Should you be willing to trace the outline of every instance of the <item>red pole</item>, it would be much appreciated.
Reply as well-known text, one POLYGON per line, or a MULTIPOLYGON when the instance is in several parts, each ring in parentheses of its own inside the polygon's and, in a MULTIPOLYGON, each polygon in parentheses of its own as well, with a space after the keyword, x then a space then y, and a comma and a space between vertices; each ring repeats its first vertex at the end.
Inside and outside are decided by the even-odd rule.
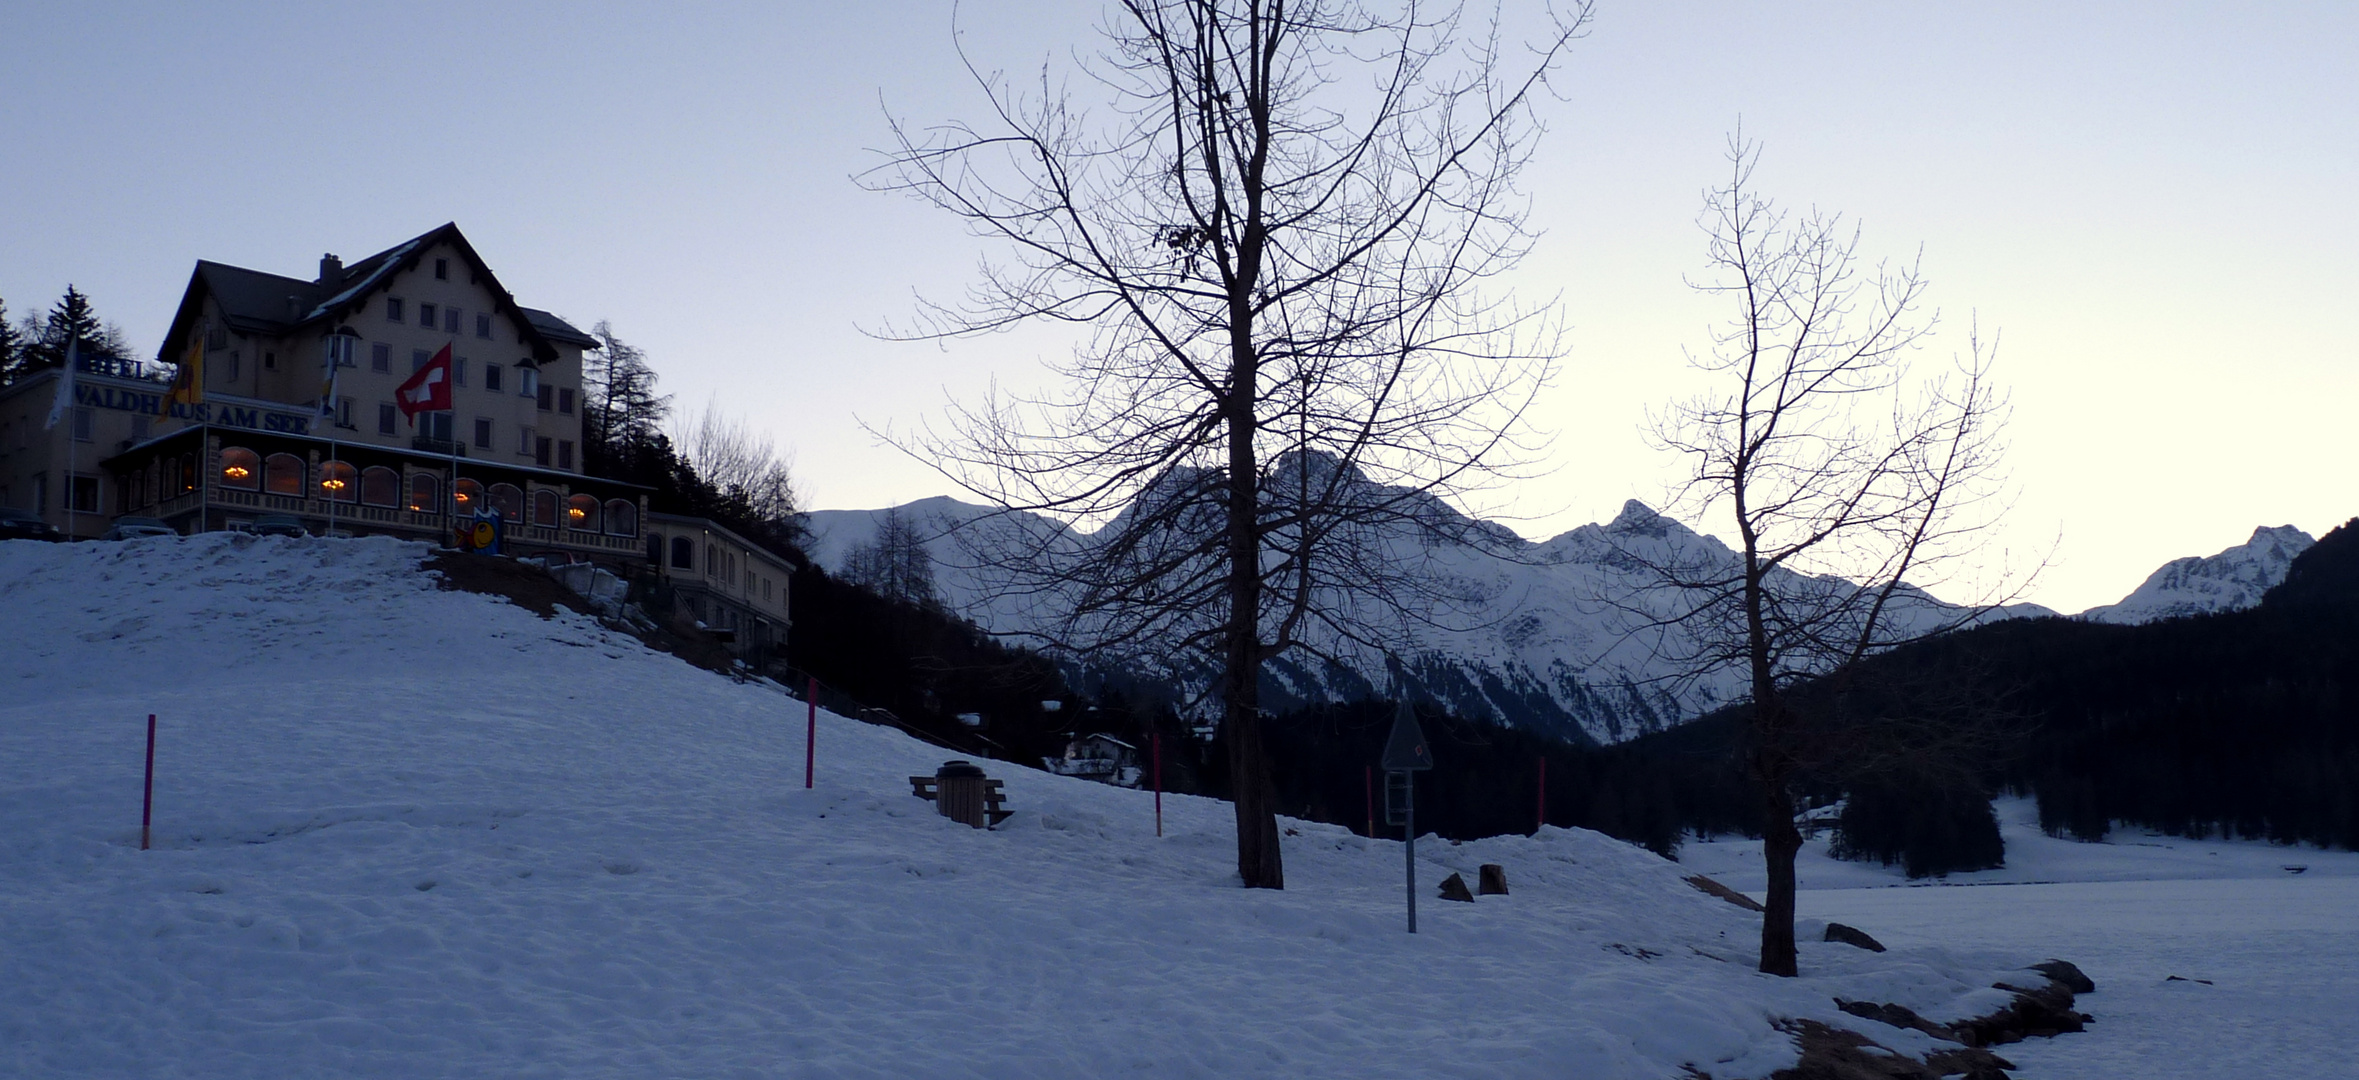
POLYGON ((1153 760, 1155 800, 1156 834, 1159 838, 1163 835, 1162 818, 1162 791, 1160 745, 1160 732, 1154 732, 1151 736, 1151 741, 1153 760))
POLYGON ((1365 766, 1364 783, 1364 793, 1368 823, 1367 836, 1371 839, 1375 838, 1375 820, 1373 812, 1373 765, 1365 766))
POLYGON ((815 763, 816 701, 818 689, 817 677, 813 676, 808 679, 807 702, 808 708, 806 742, 806 790, 814 787, 815 763))
POLYGON ((1540 828, 1545 826, 1546 820, 1546 760, 1543 756, 1538 759, 1538 799, 1537 824, 1535 830, 1535 836, 1540 828))
POLYGON ((152 800, 156 729, 156 714, 148 714, 145 777, 143 795, 141 850, 150 850, 150 828, 152 817, 152 800))

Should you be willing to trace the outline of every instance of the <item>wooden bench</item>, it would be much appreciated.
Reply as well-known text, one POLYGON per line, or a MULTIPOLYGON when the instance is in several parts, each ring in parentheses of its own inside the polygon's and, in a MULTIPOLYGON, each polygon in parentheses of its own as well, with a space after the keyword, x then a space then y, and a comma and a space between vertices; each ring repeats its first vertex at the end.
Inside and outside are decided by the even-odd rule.
MULTIPOLYGON (((982 827, 991 828, 1012 816, 1013 811, 1004 808, 1005 796, 1002 779, 986 777, 983 781, 985 792, 985 811, 988 823, 982 827)), ((915 775, 908 778, 913 788, 913 795, 932 801, 936 800, 937 777, 933 775, 915 775)))

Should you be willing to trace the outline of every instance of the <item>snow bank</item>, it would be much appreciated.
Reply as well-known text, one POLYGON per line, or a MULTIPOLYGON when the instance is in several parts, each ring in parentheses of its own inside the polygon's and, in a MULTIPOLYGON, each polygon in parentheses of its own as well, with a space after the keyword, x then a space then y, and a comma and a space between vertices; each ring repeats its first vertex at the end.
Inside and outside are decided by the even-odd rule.
POLYGON ((1838 1013, 1834 997, 1894 1001, 1941 1020, 1987 1008, 1991 983, 2033 956, 1805 944, 1805 979, 1780 981, 1750 971, 1756 917, 1684 886, 1682 868, 1591 832, 1420 846, 1420 882, 1501 862, 1515 891, 1471 905, 1421 902, 1421 935, 1401 933, 1399 845, 1289 820, 1287 892, 1236 889, 1228 806, 1167 796, 1167 836, 1153 836, 1150 796, 992 762, 1018 814, 997 832, 973 831, 935 815, 903 778, 939 765, 942 752, 887 730, 821 714, 817 790, 801 789, 803 706, 774 689, 701 672, 575 615, 544 620, 491 597, 437 589, 416 543, 213 535, 104 544, 0 544, 0 878, 0 1074, 235 1076, 1265 1076, 1667 1077, 1690 1065, 1719 1077, 1763 1076, 1796 1058, 1777 1019, 1812 1016, 1911 1050, 1906 1034, 1838 1013), (154 851, 137 850, 143 719, 160 715, 154 851))

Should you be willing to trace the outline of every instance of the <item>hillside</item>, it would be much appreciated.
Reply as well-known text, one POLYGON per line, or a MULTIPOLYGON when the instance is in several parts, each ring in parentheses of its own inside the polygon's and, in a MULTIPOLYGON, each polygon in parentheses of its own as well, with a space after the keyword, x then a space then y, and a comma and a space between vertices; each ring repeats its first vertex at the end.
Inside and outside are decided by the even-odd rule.
POLYGON ((1470 905, 1424 902, 1420 935, 1399 933, 1400 846, 1289 820, 1287 892, 1236 889, 1225 804, 1167 796, 1164 837, 1153 834, 1152 796, 1000 765, 1017 815, 995 832, 973 831, 935 815, 903 778, 939 765, 940 752, 891 731, 820 714, 816 790, 801 789, 803 706, 772 687, 702 672, 567 612, 545 619, 492 597, 437 588, 419 544, 210 535, 115 544, 0 543, 1 686, 0 861, 0 1074, 221 1076, 1175 1076, 1760 1077, 1796 1062, 1791 1021, 1810 1018, 1921 1055, 1932 1040, 1837 1011, 1836 997, 1898 1003, 1941 1022, 1991 1011, 2031 956, 1904 946, 1882 955, 1815 941, 1804 946, 1804 979, 1765 979, 1747 965, 1754 916, 1686 887, 1675 864, 1583 830, 1419 848, 1421 881, 1501 862, 1515 891, 1470 905), (159 714, 154 851, 138 850, 143 718, 159 714))

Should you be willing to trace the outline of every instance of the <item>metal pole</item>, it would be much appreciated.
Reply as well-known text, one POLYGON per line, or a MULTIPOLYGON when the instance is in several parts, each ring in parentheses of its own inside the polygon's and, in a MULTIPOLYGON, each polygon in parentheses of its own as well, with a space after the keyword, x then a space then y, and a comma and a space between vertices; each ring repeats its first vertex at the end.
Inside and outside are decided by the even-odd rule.
POLYGON ((152 817, 152 797, 156 732, 156 714, 148 714, 145 778, 143 796, 141 850, 148 850, 150 846, 150 829, 152 817))
POLYGON ((1156 834, 1160 838, 1163 834, 1162 811, 1162 788, 1160 742, 1159 731, 1151 734, 1154 778, 1156 834))
POLYGON ((807 701, 806 766, 805 787, 810 790, 814 785, 815 766, 816 699, 819 685, 814 675, 808 678, 807 701))
POLYGON ((1413 934, 1417 932, 1416 921, 1416 887, 1414 846, 1415 842, 1414 821, 1414 773, 1403 773, 1406 780, 1404 795, 1404 812, 1406 840, 1405 846, 1406 868, 1407 931, 1413 934))
POLYGON ((1364 769, 1364 796, 1367 821, 1367 836, 1372 839, 1376 837, 1376 823, 1373 812, 1373 765, 1366 765, 1364 769))

